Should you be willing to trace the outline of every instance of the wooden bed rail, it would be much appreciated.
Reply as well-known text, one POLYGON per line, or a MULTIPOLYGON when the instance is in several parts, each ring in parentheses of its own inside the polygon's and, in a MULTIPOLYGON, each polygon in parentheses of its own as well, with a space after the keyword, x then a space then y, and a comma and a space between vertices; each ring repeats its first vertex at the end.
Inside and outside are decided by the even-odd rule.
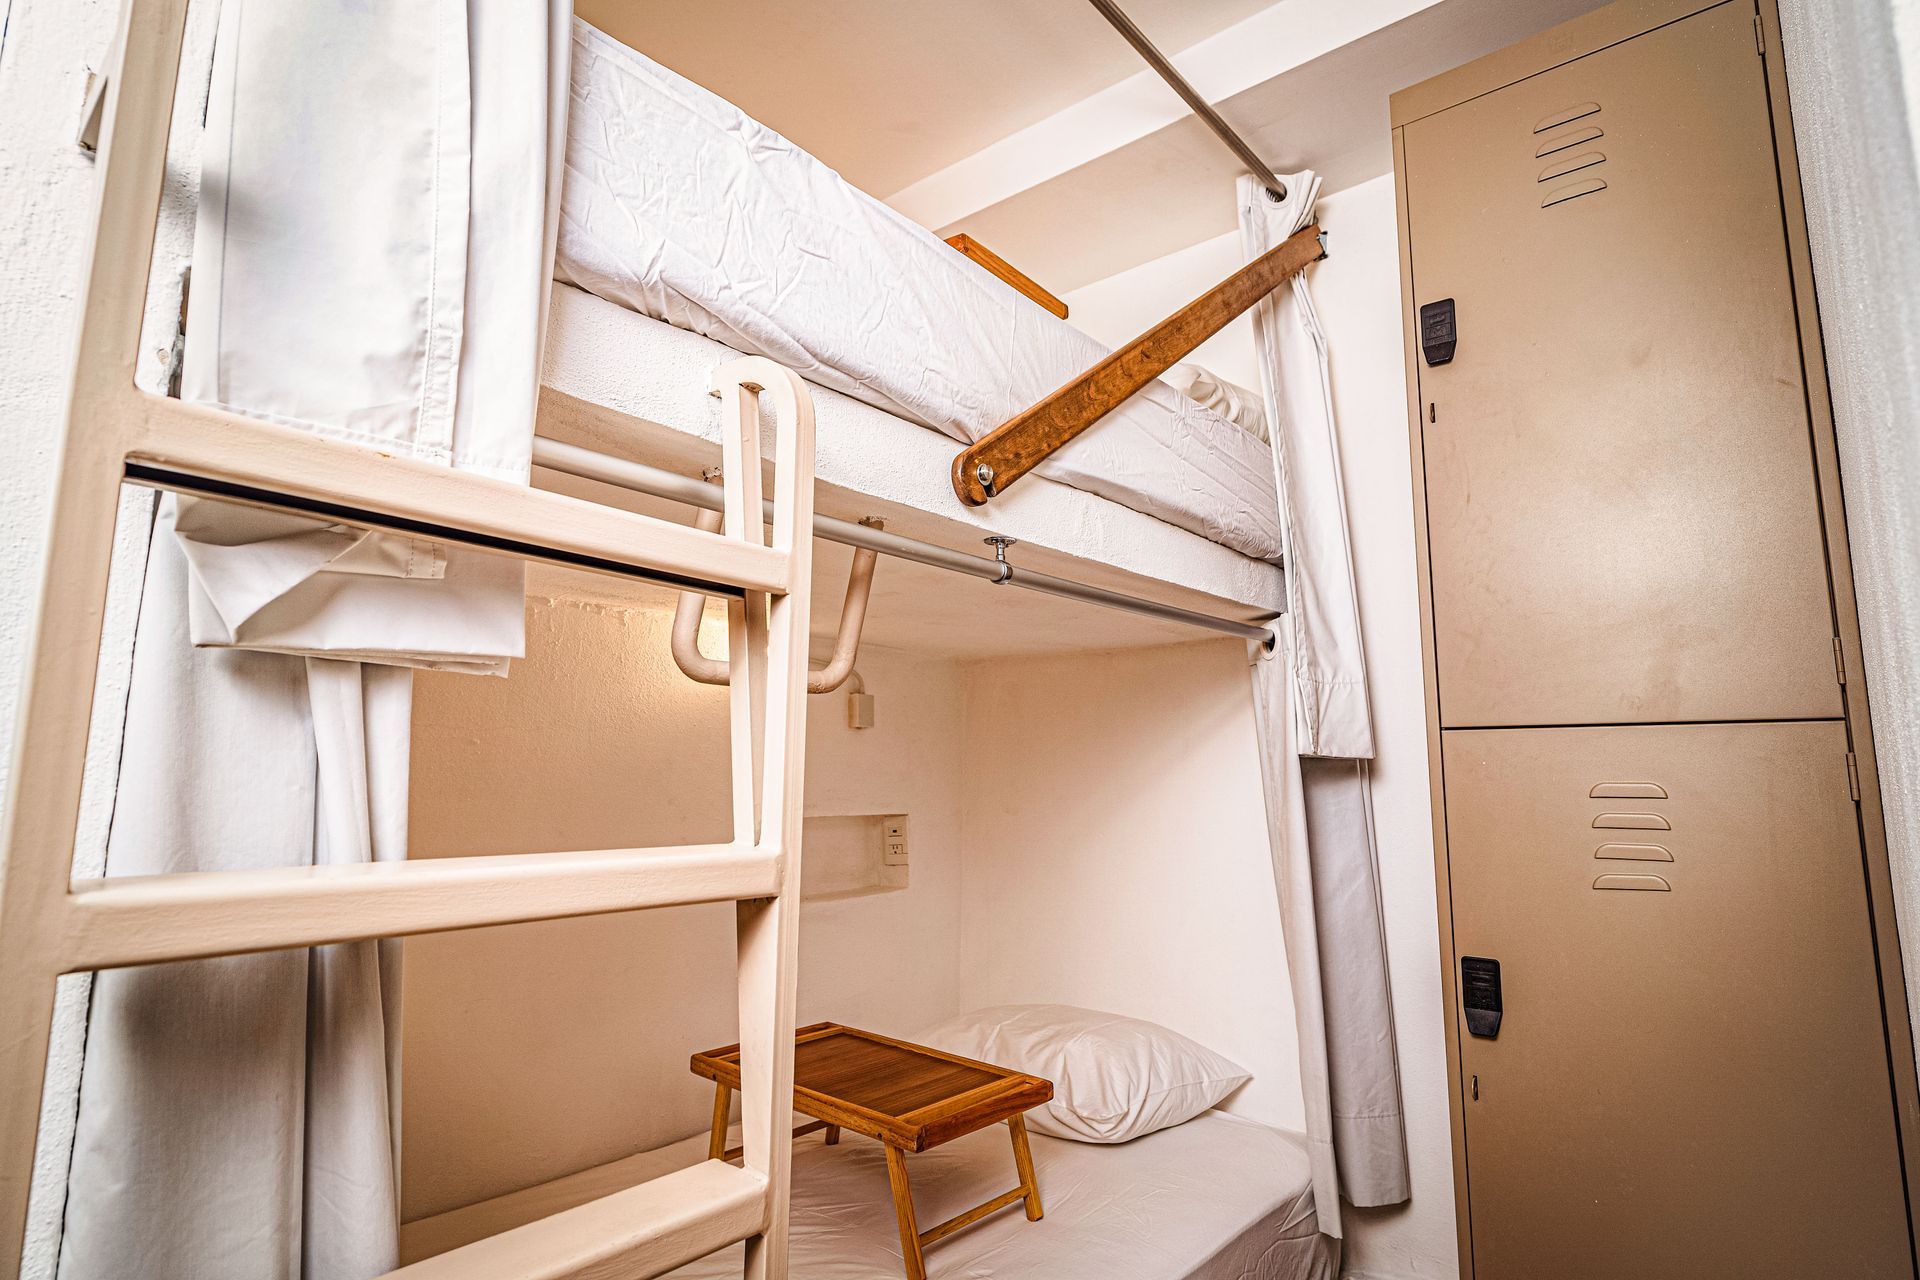
POLYGON ((1046 458, 1085 431, 1294 274, 1325 256, 1318 223, 1309 225, 1178 312, 959 453, 953 463, 952 480, 955 493, 964 504, 978 507, 1007 489, 1046 458))

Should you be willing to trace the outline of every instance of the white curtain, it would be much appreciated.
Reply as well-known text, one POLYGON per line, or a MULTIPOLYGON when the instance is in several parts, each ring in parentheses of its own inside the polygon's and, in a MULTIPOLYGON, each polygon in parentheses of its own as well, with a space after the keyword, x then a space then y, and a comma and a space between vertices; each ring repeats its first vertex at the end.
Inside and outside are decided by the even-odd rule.
MULTIPOLYGON (((570 4, 496 0, 386 0, 351 6, 281 0, 225 0, 209 97, 183 394, 393 453, 523 481, 528 470, 564 120, 570 4)), ((108 875, 363 862, 405 857, 412 667, 499 674, 522 649, 522 569, 516 562, 444 545, 198 499, 163 499, 143 594, 108 860, 108 875)), ((397 1266, 399 1174, 399 943, 387 940, 102 973, 94 982, 59 1270, 64 1279, 361 1280, 397 1266)))
MULTIPOLYGON (((1373 750, 1365 668, 1326 344, 1304 272, 1258 304, 1252 313, 1281 504, 1288 602, 1282 645, 1253 663, 1253 684, 1271 840, 1296 1006, 1309 1132, 1322 1231, 1340 1235, 1338 1195, 1359 1206, 1399 1203, 1410 1195, 1367 766, 1373 750)), ((1310 171, 1285 177, 1286 199, 1277 201, 1253 178, 1241 178, 1238 195, 1243 248, 1250 262, 1311 222, 1321 181, 1310 171)))

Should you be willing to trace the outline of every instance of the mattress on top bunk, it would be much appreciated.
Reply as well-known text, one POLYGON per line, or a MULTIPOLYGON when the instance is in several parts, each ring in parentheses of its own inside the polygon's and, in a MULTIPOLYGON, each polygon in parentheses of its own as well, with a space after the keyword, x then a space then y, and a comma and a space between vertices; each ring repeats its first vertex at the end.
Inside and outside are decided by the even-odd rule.
MULTIPOLYGON (((1030 1136, 1045 1217, 1029 1223, 1017 1204, 926 1249, 929 1275, 974 1280, 1335 1280, 1339 1261, 1338 1243, 1318 1234, 1306 1155, 1300 1137, 1219 1112, 1207 1112, 1183 1124, 1116 1146, 1079 1143, 1036 1134, 1030 1136)), ((795 1141, 793 1164, 791 1273, 799 1280, 902 1280, 903 1264, 882 1147, 850 1134, 829 1148, 817 1134, 795 1141)), ((414 1261, 697 1162, 706 1152, 703 1136, 496 1200, 407 1225, 402 1232, 403 1261, 414 1261)), ((1016 1181, 1007 1130, 996 1125, 907 1159, 918 1217, 923 1230, 1012 1187, 1016 1181)), ((736 1245, 670 1273, 679 1280, 718 1280, 741 1275, 742 1249, 736 1245)))
MULTIPOLYGON (((1109 350, 963 257, 925 229, 849 185, 828 167, 725 101, 576 19, 566 171, 555 276, 634 310, 786 365, 802 376, 964 442, 975 440, 1104 358, 1109 350)), ((1280 529, 1271 454, 1264 441, 1157 381, 1041 465, 1039 473, 1141 511, 1257 558, 1280 556, 1280 529)))
MULTIPOLYGON (((1271 615, 1286 608, 1284 569, 1276 562, 1252 558, 1193 533, 1087 492, 1036 475, 985 509, 962 506, 947 479, 952 447, 946 438, 837 391, 818 387, 813 398, 816 415, 816 501, 823 511, 848 520, 893 513, 895 531, 980 555, 980 543, 965 530, 1009 535, 1022 542, 1015 559, 1039 569, 1100 581, 1092 565, 1106 566, 1247 606, 1246 616, 1271 615), (1063 554, 1088 565, 1034 563, 1038 547, 1063 554), (916 529, 911 514, 935 517, 916 529)), ((709 394, 712 371, 741 354, 720 342, 649 317, 570 285, 554 285, 540 405, 543 435, 691 474, 718 460, 722 406, 709 394)), ((1169 600, 1207 608, 1204 600, 1169 600)))

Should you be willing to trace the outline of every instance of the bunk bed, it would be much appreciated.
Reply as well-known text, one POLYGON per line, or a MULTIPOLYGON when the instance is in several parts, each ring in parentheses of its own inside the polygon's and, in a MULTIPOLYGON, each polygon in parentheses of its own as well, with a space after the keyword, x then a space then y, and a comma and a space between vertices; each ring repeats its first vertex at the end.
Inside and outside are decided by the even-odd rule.
MULTIPOLYGON (((162 169, 165 112, 119 112, 118 94, 150 105, 169 91, 184 7, 176 0, 134 4, 107 125, 121 162, 108 170, 70 437, 106 423, 102 465, 71 471, 48 582, 68 576, 102 591, 117 481, 230 497, 665 583, 778 602, 756 635, 738 611, 736 642, 774 665, 763 746, 743 733, 733 761, 737 796, 752 795, 754 751, 764 754, 758 841, 751 799, 739 799, 734 845, 688 847, 682 869, 645 849, 400 863, 372 874, 218 873, 187 899, 165 883, 91 882, 70 891, 50 862, 15 900, 59 920, 91 912, 86 945, 56 946, 50 924, 0 956, 40 994, 61 971, 701 901, 770 903, 741 915, 741 1025, 765 1051, 752 1084, 744 1171, 700 1161, 698 1146, 636 1157, 410 1229, 409 1260, 596 1201, 605 1219, 567 1246, 575 1272, 622 1261, 650 1274, 730 1242, 760 1238, 783 1250, 787 1143, 777 1107, 792 1066, 774 1047, 792 1027, 797 887, 782 880, 783 838, 799 823, 808 589, 814 506, 837 528, 878 514, 889 523, 887 549, 992 579, 1166 617, 1266 644, 1286 598, 1274 473, 1268 444, 1161 383, 1147 386, 988 512, 968 507, 948 484, 954 454, 1107 353, 723 102, 576 24, 568 186, 534 453, 542 487, 574 492, 564 473, 685 504, 692 478, 730 456, 725 539, 635 518, 611 500, 593 508, 132 391, 137 312, 162 169), (805 267, 804 214, 828 209, 845 220, 827 258, 838 274, 756 277, 752 257, 692 288, 698 269, 674 276, 672 236, 638 234, 645 211, 677 208, 733 251, 755 213, 805 267), (727 146, 746 167, 712 188, 741 203, 702 206, 631 195, 632 163, 688 181, 727 146), (775 538, 749 527, 763 488, 747 466, 761 393, 783 421, 775 538), (747 181, 777 160, 800 204, 747 181), (235 906, 272 906, 281 913, 235 927, 235 906), (977 549, 986 534, 1002 539, 995 558, 977 549)), ((954 1240, 946 1264, 964 1275, 1094 1274, 1156 1280, 1331 1276, 1339 1247, 1319 1234, 1307 1153, 1288 1135, 1217 1112, 1111 1148, 1037 1138, 1055 1229, 1025 1255, 991 1221, 954 1240)), ((868 1179, 869 1156, 803 1146, 793 1184, 796 1268, 806 1274, 895 1274, 887 1219, 871 1230, 847 1217, 844 1179, 868 1179)), ((56 655, 98 649, 99 617, 50 595, 31 703, 71 749, 84 719, 90 669, 56 655)), ((16 775, 53 797, 12 818, 6 866, 25 865, 25 847, 71 848, 75 757, 64 749, 58 762, 16 775)), ((967 1200, 985 1175, 985 1138, 953 1149, 923 1180, 931 1199, 967 1200)), ((24 1034, 0 1067, 37 1085, 49 1033, 46 1010, 19 996, 24 1034)), ((16 1172, 33 1153, 33 1115, 15 1100, 0 1141, 16 1172)), ((509 1274, 535 1242, 497 1237, 469 1274, 509 1274)), ((725 1252, 692 1264, 686 1276, 721 1274, 735 1265, 725 1252)), ((752 722, 751 695, 734 690, 735 723, 752 722)), ((24 1205, 25 1176, 12 1177, 11 1207, 24 1205)))
MULTIPOLYGON (((983 511, 961 503, 947 480, 956 451, 1108 355, 1107 350, 727 102, 576 20, 566 170, 540 419, 542 437, 692 476, 715 462, 716 415, 705 395, 709 369, 740 353, 770 356, 810 382, 817 406, 819 510, 849 520, 878 515, 894 533, 978 556, 984 534, 1017 540, 1022 565, 1248 622, 1266 621, 1285 607, 1271 446, 1166 384, 1155 381, 1041 465, 1022 491, 983 511)), ((536 449, 536 461, 550 465, 557 451, 536 449)))
MULTIPOLYGON (((1267 442, 1162 383, 1150 384, 989 509, 963 503, 948 479, 956 451, 1108 355, 1105 349, 719 98, 576 21, 567 172, 534 457, 545 485, 579 477, 679 504, 717 507, 717 492, 696 479, 717 461, 718 417, 707 394, 713 366, 746 354, 769 356, 806 378, 815 408, 817 534, 992 578, 1171 617, 1258 642, 1286 601, 1272 458, 1267 442), (983 534, 1018 542, 1016 570, 980 550, 983 534), (863 534, 854 520, 882 517, 886 535, 863 534)), ((928 1258, 933 1275, 1103 1277, 1115 1280, 1323 1280, 1337 1270, 1338 1244, 1321 1233, 1301 1137, 1214 1110, 1182 1124, 1112 1147, 1034 1136, 1049 1203, 1043 1231, 992 1218, 959 1232, 928 1258)), ((902 1262, 879 1148, 856 1140, 829 1147, 811 1137, 795 1141, 791 1224, 794 1274, 852 1280, 900 1276, 902 1262)), ((460 1250, 700 1163, 708 1144, 699 1136, 409 1223, 402 1230, 402 1261, 459 1267, 460 1250)), ((915 1177, 929 1221, 1003 1188, 1006 1140, 996 1129, 918 1156, 915 1177)), ((724 1250, 673 1272, 689 1280, 739 1274, 739 1250, 724 1250)))

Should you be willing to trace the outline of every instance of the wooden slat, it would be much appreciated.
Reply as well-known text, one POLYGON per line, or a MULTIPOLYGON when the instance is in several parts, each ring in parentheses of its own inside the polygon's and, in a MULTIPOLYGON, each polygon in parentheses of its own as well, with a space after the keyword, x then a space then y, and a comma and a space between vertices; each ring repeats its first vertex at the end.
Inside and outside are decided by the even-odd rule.
MULTIPOLYGON (((841 1128, 824 1121, 811 1121, 792 1128, 791 1135, 795 1139, 825 1130, 841 1128)), ((744 1155, 744 1146, 728 1147, 716 1154, 710 1154, 710 1158, 728 1161, 740 1158, 744 1155)), ((715 1133, 724 1133, 723 1121, 715 1125, 715 1133)), ((830 1136, 828 1140, 830 1144, 838 1139, 830 1136)))
POLYGON ((924 1247, 1026 1198, 1027 1190, 1024 1184, 1015 1188, 924 1231, 919 1233, 919 1242, 924 1247))
POLYGON ((1316 224, 1306 227, 1158 325, 961 452, 953 459, 953 490, 965 505, 982 506, 1113 410, 1290 277, 1324 255, 1316 224), (990 479, 982 479, 980 467, 990 468, 990 479))
POLYGON ((767 1182, 755 1174, 724 1163, 707 1161, 388 1273, 382 1280, 606 1280, 657 1276, 763 1230, 767 1211, 767 1182))
POLYGON ((95 879, 76 882, 64 910, 63 968, 66 972, 691 903, 773 897, 781 889, 783 865, 777 854, 749 847, 715 845, 429 859, 413 861, 95 879))
POLYGON ((134 392, 139 417, 125 450, 130 464, 326 505, 354 508, 394 521, 414 521, 519 545, 518 553, 538 559, 544 547, 571 557, 642 570, 665 578, 777 593, 786 591, 790 557, 783 551, 551 492, 329 440, 304 431, 196 405, 134 392))
POLYGON ((1068 307, 1064 302, 988 248, 963 233, 947 237, 945 242, 1027 297, 1062 319, 1068 316, 1068 307))

